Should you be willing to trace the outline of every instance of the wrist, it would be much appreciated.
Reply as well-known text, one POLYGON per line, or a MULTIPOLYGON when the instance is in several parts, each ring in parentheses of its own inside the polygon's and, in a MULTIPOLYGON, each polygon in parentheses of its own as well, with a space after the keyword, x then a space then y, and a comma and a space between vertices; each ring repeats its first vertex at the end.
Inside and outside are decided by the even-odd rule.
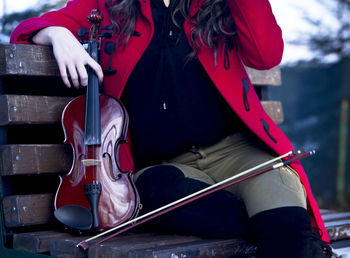
POLYGON ((42 29, 36 33, 36 34, 32 39, 33 42, 39 44, 48 45, 52 45, 52 44, 57 38, 62 37, 62 34, 68 34, 66 33, 70 31, 69 30, 63 27, 55 26, 51 26, 42 29))
POLYGON ((71 34, 69 30, 67 28, 63 27, 56 26, 53 26, 46 28, 47 30, 46 32, 47 38, 51 44, 56 40, 60 38, 64 38, 65 35, 69 35, 71 34))

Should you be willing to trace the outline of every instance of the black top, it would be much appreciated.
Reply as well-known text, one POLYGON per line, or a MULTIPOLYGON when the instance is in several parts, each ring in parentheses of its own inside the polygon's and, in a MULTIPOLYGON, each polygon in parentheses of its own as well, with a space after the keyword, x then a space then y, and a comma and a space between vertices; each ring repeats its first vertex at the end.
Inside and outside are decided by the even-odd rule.
POLYGON ((175 19, 181 29, 172 22, 171 12, 174 5, 173 1, 167 9, 162 0, 151 0, 152 15, 155 27, 154 35, 148 47, 131 74, 122 97, 130 115, 130 128, 133 145, 134 158, 138 169, 155 164, 175 156, 193 147, 205 146, 213 144, 234 131, 238 119, 216 88, 197 59, 193 58, 188 61, 188 56, 192 51, 182 28, 184 20, 179 12, 175 19))

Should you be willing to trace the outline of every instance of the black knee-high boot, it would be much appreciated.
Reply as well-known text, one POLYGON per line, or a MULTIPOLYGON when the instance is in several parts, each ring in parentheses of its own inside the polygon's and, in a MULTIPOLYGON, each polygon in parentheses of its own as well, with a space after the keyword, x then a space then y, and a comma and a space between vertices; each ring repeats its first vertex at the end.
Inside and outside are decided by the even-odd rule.
MULTIPOLYGON (((215 237, 244 237, 248 235, 250 231, 249 219, 243 201, 227 191, 222 190, 172 211, 146 223, 153 230, 169 231, 173 233, 188 234, 215 237)), ((204 188, 209 185, 200 181, 185 177, 181 170, 171 165, 159 165, 148 169, 137 179, 136 184, 144 208, 142 212, 146 213, 204 188)))
POLYGON ((330 247, 324 242, 320 238, 314 231, 313 233, 310 223, 310 217, 306 210, 300 207, 283 207, 265 211, 254 215, 251 219, 254 233, 254 237, 258 246, 256 258, 319 258, 332 257, 332 252, 330 247))

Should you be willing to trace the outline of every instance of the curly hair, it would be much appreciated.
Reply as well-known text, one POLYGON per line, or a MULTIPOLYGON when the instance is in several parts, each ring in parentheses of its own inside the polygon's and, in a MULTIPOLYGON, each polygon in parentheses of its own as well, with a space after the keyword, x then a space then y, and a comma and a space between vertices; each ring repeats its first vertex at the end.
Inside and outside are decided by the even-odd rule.
MULTIPOLYGON (((191 32, 191 40, 195 50, 191 55, 194 57, 201 44, 214 50, 215 59, 221 42, 235 34, 236 30, 235 24, 228 6, 225 0, 206 0, 199 10, 194 16, 190 17, 189 12, 191 0, 178 0, 177 4, 172 13, 172 19, 176 26, 180 26, 176 23, 175 16, 179 11, 185 19, 187 19, 195 25, 194 29, 191 32)), ((134 33, 134 29, 136 21, 139 5, 138 0, 106 0, 105 4, 110 14, 111 23, 114 25, 114 29, 117 34, 117 45, 126 44, 134 33)), ((200 0, 192 0, 196 2, 200 0)))

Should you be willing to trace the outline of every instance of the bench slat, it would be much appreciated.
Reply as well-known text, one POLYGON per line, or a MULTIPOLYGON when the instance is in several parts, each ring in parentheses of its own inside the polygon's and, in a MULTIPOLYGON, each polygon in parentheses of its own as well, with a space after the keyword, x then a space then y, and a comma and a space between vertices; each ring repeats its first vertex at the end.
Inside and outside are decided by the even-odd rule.
POLYGON ((134 258, 141 257, 145 258, 166 257, 243 257, 247 257, 254 254, 256 249, 255 247, 249 243, 242 240, 234 239, 228 239, 226 240, 210 240, 194 241, 190 243, 164 246, 156 247, 151 249, 135 250, 130 251, 128 255, 129 258, 134 258))
MULTIPOLYGON (((341 222, 333 224, 327 225, 326 224, 327 231, 329 235, 329 237, 331 241, 336 241, 350 238, 350 224, 342 224, 341 222)), ((349 223, 349 221, 345 222, 344 220, 344 223, 349 223)))
POLYGON ((90 246, 88 254, 89 258, 108 257, 127 257, 129 251, 137 249, 152 249, 161 246, 169 245, 174 244, 182 244, 202 239, 199 237, 194 236, 172 235, 165 235, 161 234, 148 236, 141 234, 138 235, 131 235, 127 237, 117 237, 100 245, 90 246))
POLYGON ((59 70, 57 64, 55 60, 52 52, 52 48, 47 46, 32 45, 12 44, 0 44, 0 75, 16 75, 39 76, 59 76, 59 70))
POLYGON ((72 98, 66 97, 58 97, 38 96, 16 95, 0 95, 0 110, 3 110, 0 114, 0 126, 8 125, 13 124, 50 124, 57 123, 61 121, 61 115, 64 108, 67 104, 72 98))
POLYGON ((246 255, 255 253, 256 247, 246 241, 237 239, 229 239, 223 240, 207 239, 205 240, 199 237, 191 236, 170 235, 146 233, 141 234, 130 233, 126 235, 119 236, 104 243, 99 245, 93 245, 89 248, 87 253, 76 247, 77 243, 85 238, 80 237, 70 238, 65 240, 61 239, 57 240, 53 240, 51 244, 50 255, 60 257, 87 257, 91 258, 104 257, 161 257, 170 257, 172 253, 178 255, 177 257, 181 257, 186 254, 198 254, 197 258, 206 253, 208 257, 225 257, 242 254, 246 255))
POLYGON ((279 101, 261 101, 261 103, 264 108, 264 109, 266 112, 271 118, 275 123, 279 124, 283 123, 284 119, 284 116, 282 107, 282 103, 279 101))
POLYGON ((350 219, 350 212, 340 212, 338 213, 334 213, 326 214, 322 215, 322 220, 323 218, 324 222, 335 221, 333 220, 338 220, 342 219, 342 220, 346 219, 350 219))
MULTIPOLYGON (((59 70, 52 52, 52 48, 47 46, 15 44, 0 44, 0 76, 3 75, 48 76, 59 76, 59 70)), ((281 85, 280 67, 276 67, 265 71, 260 71, 249 68, 246 69, 253 84, 258 85, 281 85)))
POLYGON ((51 222, 53 218, 53 210, 54 194, 34 194, 32 195, 20 195, 8 196, 4 197, 2 202, 5 226, 10 227, 15 227, 37 225, 47 224, 51 222))
POLYGON ((282 82, 281 77, 281 71, 279 65, 268 70, 257 70, 247 67, 245 67, 247 71, 249 77, 253 85, 258 86, 281 86, 282 82))
MULTIPOLYGON (((74 257, 78 258, 91 257, 92 253, 96 252, 95 246, 91 245, 89 249, 85 251, 78 247, 77 246, 78 243, 88 238, 88 236, 72 236, 66 239, 52 240, 50 247, 50 255, 57 257, 74 257)), ((107 246, 123 246, 130 247, 130 243, 146 243, 151 244, 152 241, 160 237, 162 238, 162 234, 157 233, 153 232, 137 233, 131 232, 127 232, 122 235, 118 236, 103 243, 98 247, 107 246)), ((113 253, 113 250, 107 251, 106 252, 107 248, 104 254, 107 256, 95 256, 98 257, 127 257, 124 255, 120 255, 119 251, 113 253)), ((101 254, 101 250, 97 249, 98 253, 101 254)), ((103 238, 99 238, 95 240, 97 241, 103 238)))
POLYGON ((88 237, 80 236, 76 236, 65 239, 63 239, 53 240, 50 245, 50 255, 56 257, 66 257, 83 258, 88 257, 88 250, 85 251, 77 246, 78 243, 86 239, 88 237))
POLYGON ((70 234, 65 232, 49 231, 39 231, 37 232, 15 233, 13 237, 13 248, 17 250, 27 251, 33 253, 49 253, 50 249, 50 245, 53 240, 62 239, 66 239, 72 236, 70 234))
POLYGON ((348 238, 350 238, 350 219, 346 218, 346 219, 337 220, 333 221, 325 222, 325 225, 331 241, 336 241, 348 238))
MULTIPOLYGON (((26 125, 27 124, 50 124, 59 123, 61 120, 61 115, 63 110, 66 105, 72 98, 68 97, 35 96, 21 95, 0 95, 0 110, 7 111, 7 112, 0 112, 0 126, 16 124, 26 125)), ((262 104, 265 110, 276 123, 282 123, 284 119, 283 115, 282 104, 280 101, 261 101, 262 104)))
POLYGON ((0 173, 2 176, 7 175, 38 174, 49 173, 60 173, 67 172, 71 169, 72 160, 70 148, 68 145, 60 144, 51 144, 35 145, 29 144, 27 145, 0 145, 0 155, 1 159, 0 168, 0 173))

